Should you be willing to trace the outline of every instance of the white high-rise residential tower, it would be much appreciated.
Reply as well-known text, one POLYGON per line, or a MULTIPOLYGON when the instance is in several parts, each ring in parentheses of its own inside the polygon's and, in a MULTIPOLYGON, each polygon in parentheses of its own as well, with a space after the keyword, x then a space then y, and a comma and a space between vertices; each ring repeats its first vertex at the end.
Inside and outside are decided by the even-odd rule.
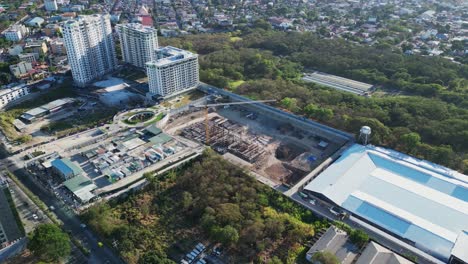
POLYGON ((84 86, 93 80, 102 76, 114 70, 117 66, 117 62, 109 14, 101 15, 96 14, 87 16, 80 16, 73 20, 67 21, 63 26, 63 32, 69 65, 71 66, 72 75, 76 85, 80 86, 84 86))
POLYGON ((146 26, 136 23, 130 23, 128 24, 118 24, 116 27, 120 39, 122 54, 123 61, 138 67, 145 68, 145 63, 156 59, 155 55, 155 51, 158 47, 157 30, 152 27, 146 26))
POLYGON ((158 95, 165 97, 175 95, 197 87, 199 83, 199 74, 198 55, 187 51, 168 46, 156 50, 157 59, 146 64, 148 78, 149 90, 151 94, 158 95))

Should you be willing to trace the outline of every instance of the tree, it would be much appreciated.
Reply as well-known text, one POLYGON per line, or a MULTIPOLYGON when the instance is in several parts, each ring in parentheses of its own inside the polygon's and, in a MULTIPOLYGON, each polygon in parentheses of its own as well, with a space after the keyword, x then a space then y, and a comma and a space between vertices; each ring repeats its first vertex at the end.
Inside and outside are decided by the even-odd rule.
POLYGON ((193 199, 192 195, 188 192, 183 192, 182 195, 182 206, 184 210, 186 210, 192 205, 193 199))
POLYGON ((175 262, 171 260, 164 256, 160 256, 154 251, 152 250, 147 252, 138 260, 138 264, 175 264, 175 262))
POLYGON ((409 133, 402 135, 400 139, 401 143, 406 150, 411 153, 421 142, 421 138, 419 134, 414 132, 410 132, 412 133, 409 133))
POLYGON ((297 99, 296 98, 284 97, 280 102, 281 106, 293 112, 297 111, 298 109, 297 103, 297 99))
POLYGON ((359 230, 354 230, 351 232, 350 239, 352 243, 359 247, 363 247, 368 241, 369 240, 369 236, 364 231, 357 229, 359 230))
POLYGON ((34 231, 30 238, 30 241, 28 245, 29 249, 42 260, 53 262, 58 261, 68 256, 71 251, 70 240, 67 234, 61 231, 61 230, 57 225, 53 224, 40 224, 34 231))
POLYGON ((212 233, 213 238, 218 241, 227 246, 229 246, 235 244, 239 239, 239 235, 237 231, 234 227, 228 225, 222 228, 218 227, 214 227, 212 233))
POLYGON ((259 19, 254 22, 254 27, 257 28, 265 30, 271 30, 271 24, 266 21, 262 19, 259 19))
POLYGON ((319 251, 312 256, 312 261, 313 263, 328 264, 339 264, 340 262, 338 258, 335 255, 328 251, 319 251))
POLYGON ((331 119, 333 116, 334 114, 332 109, 319 107, 311 103, 304 107, 304 111, 307 116, 313 118, 315 118, 319 120, 324 121, 331 119))
POLYGON ((274 256, 266 263, 269 264, 283 264, 283 261, 276 256, 274 256))
POLYGON ((11 74, 3 72, 0 72, 0 84, 2 85, 9 84, 11 82, 12 78, 11 74))

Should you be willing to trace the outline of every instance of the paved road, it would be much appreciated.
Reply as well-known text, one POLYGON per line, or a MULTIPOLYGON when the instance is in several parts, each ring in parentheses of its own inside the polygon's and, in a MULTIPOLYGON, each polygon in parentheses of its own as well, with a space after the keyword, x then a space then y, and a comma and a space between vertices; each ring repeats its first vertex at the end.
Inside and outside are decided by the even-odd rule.
POLYGON ((105 263, 124 263, 117 255, 106 246, 100 247, 98 245, 99 239, 91 231, 86 228, 84 229, 80 227, 81 223, 82 223, 76 215, 61 202, 60 202, 38 183, 33 180, 24 170, 17 170, 15 173, 24 185, 28 188, 48 206, 52 205, 56 208, 54 212, 63 223, 66 230, 70 232, 75 237, 81 238, 88 246, 91 252, 88 263, 98 264, 105 263))

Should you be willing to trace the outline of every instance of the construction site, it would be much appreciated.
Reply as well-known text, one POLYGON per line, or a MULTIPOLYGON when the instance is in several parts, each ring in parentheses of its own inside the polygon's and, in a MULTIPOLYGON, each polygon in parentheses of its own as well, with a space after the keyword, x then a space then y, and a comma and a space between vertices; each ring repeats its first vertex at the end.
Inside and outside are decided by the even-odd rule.
POLYGON ((210 146, 216 151, 232 162, 245 167, 252 172, 267 178, 277 185, 293 186, 300 180, 349 141, 352 137, 341 132, 284 112, 260 102, 251 101, 245 98, 233 98, 228 94, 207 95, 206 102, 187 107, 178 112, 171 115, 164 129, 168 133, 210 146))

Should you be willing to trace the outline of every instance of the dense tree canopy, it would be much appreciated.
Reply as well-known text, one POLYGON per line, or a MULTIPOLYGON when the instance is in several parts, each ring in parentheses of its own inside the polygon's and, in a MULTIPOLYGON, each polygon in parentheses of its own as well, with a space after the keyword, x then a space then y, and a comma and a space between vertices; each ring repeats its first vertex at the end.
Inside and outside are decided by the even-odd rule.
POLYGON ((409 56, 385 47, 373 47, 356 45, 341 39, 323 39, 311 33, 285 32, 273 31, 260 26, 256 29, 249 29, 228 34, 196 35, 161 40, 166 44, 184 47, 188 43, 200 54, 201 76, 202 81, 257 99, 277 99, 279 107, 352 133, 357 133, 362 125, 372 126, 373 131, 371 144, 388 146, 431 161, 468 173, 468 158, 467 154, 468 146, 468 65, 454 63, 440 57, 409 56), (304 69, 308 71, 317 70, 374 84, 378 87, 378 92, 370 99, 302 82, 299 77, 304 69))
POLYGON ((51 262, 55 262, 65 258, 70 254, 71 250, 70 240, 67 234, 63 232, 57 225, 53 224, 40 224, 34 231, 30 237, 30 240, 28 244, 29 249, 42 260, 51 262))
POLYGON ((189 251, 194 242, 202 240, 221 243, 232 258, 232 263, 256 262, 260 259, 293 263, 303 249, 300 244, 314 236, 314 227, 321 228, 327 224, 316 221, 311 213, 275 191, 259 183, 239 168, 231 164, 212 152, 207 152, 201 160, 180 171, 158 176, 146 175, 150 183, 145 191, 115 204, 102 204, 92 207, 83 216, 93 228, 110 241, 118 240, 118 249, 128 263, 153 263, 157 260, 163 263, 170 263, 169 257, 176 260, 181 257, 173 252, 182 247, 189 251), (189 241, 189 247, 182 246, 189 241))

